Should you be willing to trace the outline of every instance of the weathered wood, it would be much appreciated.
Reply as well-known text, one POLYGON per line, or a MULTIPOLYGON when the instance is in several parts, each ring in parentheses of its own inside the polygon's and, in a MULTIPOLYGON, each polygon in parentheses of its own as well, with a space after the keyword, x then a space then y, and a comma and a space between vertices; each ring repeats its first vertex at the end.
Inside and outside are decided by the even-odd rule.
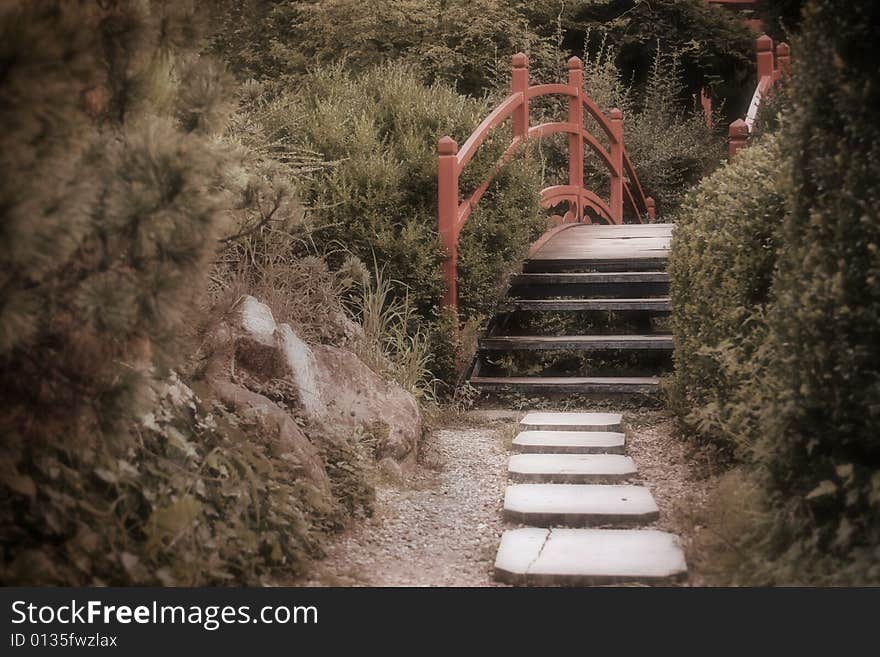
POLYGON ((513 390, 542 392, 555 391, 573 393, 635 393, 649 394, 658 391, 659 378, 655 377, 481 377, 471 377, 470 382, 473 386, 487 391, 513 390))
POLYGON ((625 299, 620 298, 612 299, 595 298, 567 299, 524 299, 516 300, 512 304, 515 309, 520 310, 545 312, 552 311, 630 311, 634 310, 660 312, 670 312, 670 298, 653 298, 625 299))
POLYGON ((669 278, 667 273, 660 271, 636 272, 560 272, 524 273, 513 277, 510 284, 509 297, 521 299, 582 298, 652 298, 669 296, 669 278))
MULTIPOLYGON (((645 259, 665 259, 668 254, 672 231, 672 224, 642 224, 613 226, 579 225, 555 234, 530 255, 529 264, 556 260, 599 261, 617 260, 622 264, 645 259)), ((661 265, 656 269, 664 269, 666 265, 661 265)))
POLYGON ((595 257, 583 257, 577 258, 566 258, 532 259, 526 261, 523 266, 523 271, 527 273, 544 272, 571 272, 575 271, 614 272, 623 270, 632 271, 653 271, 666 268, 667 257, 631 257, 627 256, 594 258, 595 257))
POLYGON ((511 284, 516 286, 523 285, 560 285, 583 284, 618 283, 669 283, 669 274, 664 271, 640 271, 638 272, 586 272, 564 273, 525 273, 516 275, 512 279, 511 284))
POLYGON ((604 350, 673 350, 673 339, 671 335, 588 335, 570 336, 498 336, 479 339, 479 349, 493 351, 504 350, 572 350, 581 351, 604 350))

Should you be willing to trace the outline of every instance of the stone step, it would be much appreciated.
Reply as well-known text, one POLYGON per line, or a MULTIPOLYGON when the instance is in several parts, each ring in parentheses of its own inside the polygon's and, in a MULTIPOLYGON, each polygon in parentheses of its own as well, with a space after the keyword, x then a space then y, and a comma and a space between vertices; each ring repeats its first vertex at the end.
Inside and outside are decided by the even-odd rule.
POLYGON ((541 484, 515 484, 507 487, 504 500, 504 518, 509 521, 538 526, 562 526, 578 527, 604 525, 636 525, 654 522, 659 516, 659 511, 653 496, 647 488, 641 486, 625 485, 541 484))
POLYGON ((637 469, 632 459, 627 456, 608 454, 516 454, 510 457, 508 467, 509 476, 514 481, 530 483, 544 483, 605 484, 622 482, 636 473, 637 469))
POLYGON ((599 584, 618 584, 631 582, 658 583, 685 578, 687 570, 685 558, 676 536, 656 530, 566 529, 523 528, 504 531, 494 565, 496 580, 512 584, 545 586, 552 585, 581 586, 599 584))
POLYGON ((544 430, 592 431, 619 431, 621 427, 622 417, 619 413, 571 412, 530 412, 520 421, 520 425, 523 429, 534 430, 544 430))
POLYGON ((514 439, 512 445, 513 450, 523 453, 587 454, 623 454, 625 449, 625 433, 601 431, 564 431, 542 430, 528 430, 520 432, 514 439))

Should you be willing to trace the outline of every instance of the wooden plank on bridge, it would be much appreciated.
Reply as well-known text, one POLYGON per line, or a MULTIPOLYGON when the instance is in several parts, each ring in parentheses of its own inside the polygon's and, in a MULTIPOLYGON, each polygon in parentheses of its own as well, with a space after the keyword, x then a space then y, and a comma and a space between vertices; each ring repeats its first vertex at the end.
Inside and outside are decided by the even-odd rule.
POLYGON ((568 335, 566 336, 498 336, 479 339, 479 349, 484 350, 651 350, 673 350, 673 339, 671 335, 568 335))
POLYGON ((537 249, 530 257, 530 261, 575 260, 614 260, 665 259, 668 255, 672 231, 672 224, 641 224, 612 226, 579 224, 558 232, 537 249))

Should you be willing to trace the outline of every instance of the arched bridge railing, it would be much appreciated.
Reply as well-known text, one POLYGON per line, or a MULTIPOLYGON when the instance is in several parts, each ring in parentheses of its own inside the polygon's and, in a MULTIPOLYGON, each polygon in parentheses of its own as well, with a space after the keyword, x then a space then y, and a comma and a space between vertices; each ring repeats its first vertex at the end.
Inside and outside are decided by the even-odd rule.
POLYGON ((615 224, 623 223, 625 206, 637 222, 654 218, 654 201, 646 197, 624 147, 622 112, 614 108, 607 116, 583 90, 583 66, 580 58, 574 57, 568 61, 568 84, 529 85, 528 58, 523 52, 513 56, 512 93, 485 118, 460 148, 448 135, 438 141, 438 219, 440 236, 447 255, 444 264, 446 287, 443 303, 454 308, 457 304, 457 255, 459 235, 470 214, 487 190, 495 174, 528 140, 565 132, 569 135, 569 184, 551 186, 541 191, 541 206, 550 209, 567 202, 568 210, 562 215, 555 215, 558 222, 593 222, 588 210, 602 221, 615 224), (491 131, 511 118, 513 139, 489 177, 466 198, 460 199, 459 176, 491 131), (529 100, 546 95, 561 95, 569 98, 567 121, 529 125, 529 100), (585 143, 608 169, 610 181, 610 193, 607 201, 584 187, 584 163, 585 143), (610 146, 607 150, 584 126, 585 112, 593 117, 608 139, 610 146))

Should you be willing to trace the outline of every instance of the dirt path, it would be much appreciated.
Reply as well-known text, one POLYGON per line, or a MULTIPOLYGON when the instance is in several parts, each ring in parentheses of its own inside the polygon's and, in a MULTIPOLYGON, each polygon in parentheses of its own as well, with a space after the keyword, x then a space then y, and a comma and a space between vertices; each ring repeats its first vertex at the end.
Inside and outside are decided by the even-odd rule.
MULTIPOLYGON (((492 566, 503 529, 511 527, 501 520, 501 507, 507 480, 508 445, 516 432, 516 422, 510 413, 471 415, 472 426, 450 427, 435 432, 429 441, 427 463, 403 480, 385 481, 377 487, 377 509, 373 518, 341 534, 328 545, 326 559, 316 562, 307 586, 494 586, 492 566)), ((654 526, 681 535, 686 552, 692 541, 694 511, 701 506, 713 481, 701 474, 706 469, 683 441, 675 435, 669 414, 659 410, 624 409, 624 422, 629 426, 627 450, 639 466, 638 481, 650 488, 660 509, 660 521, 654 526)), ((692 571, 688 584, 701 585, 701 577, 692 571)))
POLYGON ((501 504, 506 483, 507 441, 512 435, 513 423, 503 421, 470 428, 447 428, 434 432, 427 447, 429 468, 422 464, 404 481, 382 483, 377 489, 377 509, 373 518, 341 535, 329 545, 327 558, 316 563, 309 584, 323 586, 493 586, 492 567, 502 531, 501 504))

